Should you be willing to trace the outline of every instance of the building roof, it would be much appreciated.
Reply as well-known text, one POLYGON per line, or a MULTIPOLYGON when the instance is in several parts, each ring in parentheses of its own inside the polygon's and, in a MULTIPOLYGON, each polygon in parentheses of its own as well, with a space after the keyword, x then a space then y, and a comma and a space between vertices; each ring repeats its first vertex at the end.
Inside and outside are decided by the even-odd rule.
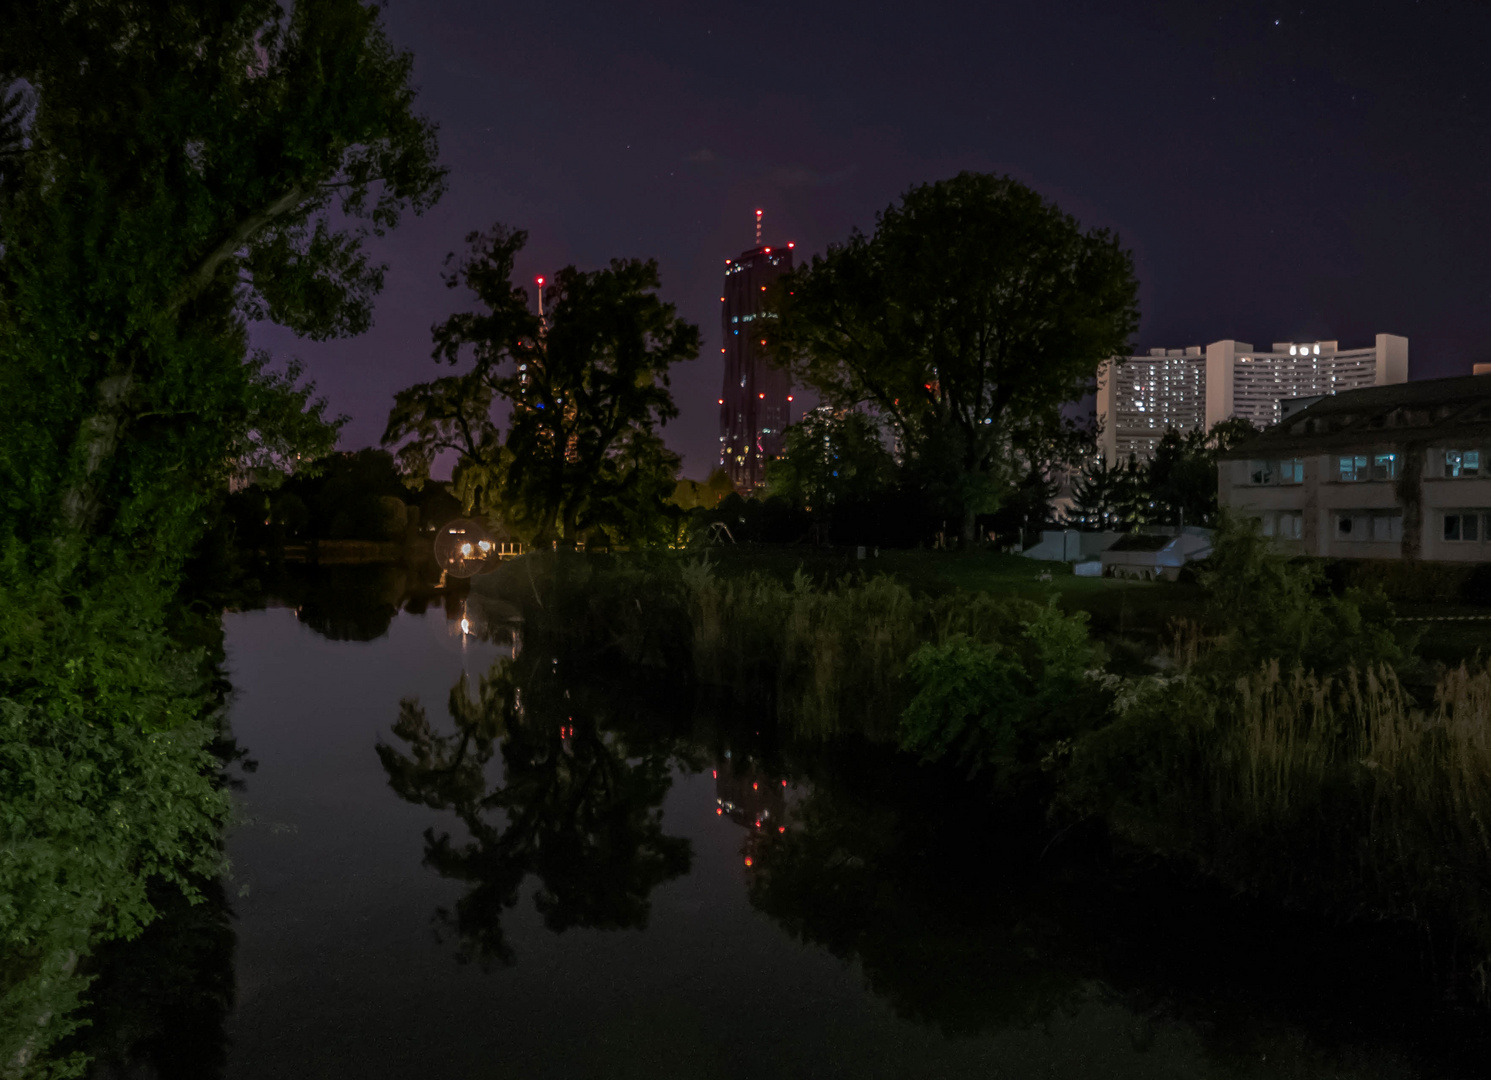
POLYGON ((1299 453, 1322 453, 1372 444, 1433 443, 1461 440, 1491 440, 1491 376, 1473 375, 1360 388, 1327 396, 1290 415, 1261 434, 1218 455, 1224 459, 1266 458, 1299 453))

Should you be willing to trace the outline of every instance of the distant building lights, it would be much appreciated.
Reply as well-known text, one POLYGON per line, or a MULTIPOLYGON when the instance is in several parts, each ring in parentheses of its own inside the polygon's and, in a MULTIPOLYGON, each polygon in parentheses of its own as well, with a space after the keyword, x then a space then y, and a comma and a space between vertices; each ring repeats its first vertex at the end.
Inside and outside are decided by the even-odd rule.
POLYGON ((1297 351, 1295 346, 1291 345, 1289 352, 1291 356, 1296 355, 1297 351))
POLYGON ((1314 355, 1319 355, 1321 350, 1319 344, 1316 344, 1313 349, 1314 355))

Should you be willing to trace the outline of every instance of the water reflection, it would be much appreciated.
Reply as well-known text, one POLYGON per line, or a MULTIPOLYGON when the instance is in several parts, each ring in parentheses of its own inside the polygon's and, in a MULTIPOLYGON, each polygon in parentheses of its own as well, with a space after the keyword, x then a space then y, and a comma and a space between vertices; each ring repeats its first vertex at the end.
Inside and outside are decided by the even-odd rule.
MULTIPOLYGON (((358 574, 304 584, 282 601, 300 606, 300 625, 338 641, 362 640, 386 618, 394 636, 374 647, 304 646, 304 634, 263 668, 305 709, 287 720, 266 704, 259 725, 243 733, 268 764, 246 782, 250 807, 278 768, 284 790, 325 787, 326 798, 290 804, 324 820, 273 818, 329 835, 324 848, 302 848, 301 862, 265 838, 253 849, 269 887, 242 901, 248 998, 255 1020, 225 1044, 224 1024, 234 999, 234 924, 220 889, 204 905, 171 907, 141 938, 95 957, 92 1026, 76 1037, 98 1060, 95 1076, 234 1077, 286 1075, 257 1061, 270 1045, 285 1060, 320 1052, 302 1075, 354 1075, 344 1055, 378 1037, 413 1047, 414 1065, 386 1075, 490 1075, 505 1059, 441 1068, 479 1044, 481 1030, 550 990, 545 969, 558 956, 572 957, 561 991, 579 1026, 607 1017, 603 984, 652 986, 653 1038, 689 1040, 688 1024, 738 1024, 740 986, 773 995, 774 1008, 833 1023, 858 1009, 868 1063, 854 1075, 1475 1076, 1487 1051, 1480 1017, 1447 1014, 1412 937, 1255 909, 1109 851, 1105 838, 1077 829, 1049 847, 1043 819, 1029 808, 998 802, 962 777, 863 742, 795 742, 728 702, 703 703, 676 661, 636 664, 608 650, 568 645, 552 615, 529 609, 520 642, 510 636, 510 610, 467 595, 409 588, 373 574, 378 603, 356 598, 358 574), (357 723, 335 727, 336 706, 357 695, 357 675, 412 663, 408 649, 423 648, 422 701, 389 683, 344 707, 357 723), (462 677, 438 703, 456 669, 450 651, 472 636, 511 641, 514 653, 476 680, 462 677), (1102 1046, 1101 1064, 1090 1069, 1052 1066, 1055 1043, 1102 1046), (554 934, 584 928, 648 933, 584 939, 583 961, 550 945, 554 934), (308 851, 344 861, 315 893, 308 851), (337 765, 283 779, 304 758, 332 752, 337 765), (692 1012, 669 1013, 668 985, 684 985, 692 1012), (820 981, 825 956, 839 958, 841 983, 820 981), (424 926, 434 910, 444 943, 436 953, 424 926), (735 949, 751 950, 762 974, 754 983, 735 949), (489 1000, 492 1013, 461 1013, 464 1001, 489 1000), (329 656, 360 659, 325 676, 329 656), (422 1013, 410 1006, 418 986, 431 996, 422 1013), (352 1001, 343 1015, 327 1005, 328 994, 352 1001), (357 1029, 338 1044, 337 1017, 357 1029), (518 916, 530 894, 538 920, 518 916), (428 616, 398 622, 422 602, 428 616)), ((599 1043, 543 1049, 559 1037, 531 1012, 521 1020, 540 1049, 516 1075, 632 1075, 599 1043)), ((781 1042, 758 1063, 760 1075, 807 1074, 822 1032, 796 1031, 778 1013, 760 1037, 781 1042)), ((705 1075, 706 1056, 660 1068, 653 1075, 705 1075)), ((633 1030, 638 1014, 623 1013, 614 1031, 633 1030)))
POLYGON ((515 954, 503 930, 503 916, 517 904, 523 882, 532 874, 540 883, 534 902, 547 928, 558 933, 573 927, 617 929, 646 927, 654 887, 688 872, 692 861, 688 840, 664 833, 661 807, 680 753, 673 743, 633 739, 620 731, 630 700, 582 678, 566 677, 558 659, 527 651, 496 663, 472 696, 465 676, 451 691, 448 708, 454 731, 438 732, 421 703, 404 700, 392 732, 406 749, 383 743, 376 748, 394 791, 404 800, 454 812, 465 828, 464 839, 431 829, 425 833, 425 864, 441 875, 469 885, 452 909, 439 911, 439 922, 455 934, 461 958, 511 964, 515 954), (500 750, 500 779, 490 775, 500 750))
POLYGON ((88 961, 88 971, 96 977, 88 993, 91 1004, 87 1023, 62 1053, 81 1051, 93 1060, 91 1075, 96 1080, 153 1076, 163 1080, 209 1080, 222 1075, 228 1056, 226 1021, 235 999, 233 963, 236 940, 231 914, 221 882, 202 882, 202 901, 191 905, 176 891, 158 890, 153 899, 162 914, 136 940, 111 942, 88 961))

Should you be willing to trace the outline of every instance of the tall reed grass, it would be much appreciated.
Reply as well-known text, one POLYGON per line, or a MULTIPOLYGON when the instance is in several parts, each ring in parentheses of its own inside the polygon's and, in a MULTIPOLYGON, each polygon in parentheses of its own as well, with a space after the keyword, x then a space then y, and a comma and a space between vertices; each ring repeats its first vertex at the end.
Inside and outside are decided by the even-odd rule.
POLYGON ((892 739, 911 694, 904 678, 907 661, 920 645, 962 634, 979 641, 994 642, 1015 636, 1040 607, 1027 601, 967 593, 938 597, 920 596, 890 577, 846 578, 833 586, 818 587, 800 571, 789 586, 759 573, 729 578, 716 576, 706 563, 694 563, 683 570, 692 614, 694 672, 701 682, 741 693, 769 696, 779 718, 799 734, 821 737, 853 732, 875 739, 892 739))
POLYGON ((1417 702, 1387 665, 1325 677, 1270 661, 1228 686, 1196 676, 1151 680, 1111 724, 1085 738, 1070 763, 1068 796, 1104 809, 1116 831, 1148 847, 1193 858, 1206 873, 1240 888, 1318 909, 1455 927, 1475 944, 1476 958, 1466 971, 1483 1000, 1491 995, 1491 665, 1444 672, 1428 701, 1417 702))

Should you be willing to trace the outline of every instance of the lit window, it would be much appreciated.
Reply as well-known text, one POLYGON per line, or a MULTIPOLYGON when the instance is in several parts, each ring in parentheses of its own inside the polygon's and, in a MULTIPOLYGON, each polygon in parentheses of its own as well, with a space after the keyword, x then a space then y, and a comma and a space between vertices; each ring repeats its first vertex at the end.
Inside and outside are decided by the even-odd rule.
POLYGON ((1480 471, 1480 454, 1478 450, 1445 450, 1445 476, 1454 478, 1479 476, 1480 471))

